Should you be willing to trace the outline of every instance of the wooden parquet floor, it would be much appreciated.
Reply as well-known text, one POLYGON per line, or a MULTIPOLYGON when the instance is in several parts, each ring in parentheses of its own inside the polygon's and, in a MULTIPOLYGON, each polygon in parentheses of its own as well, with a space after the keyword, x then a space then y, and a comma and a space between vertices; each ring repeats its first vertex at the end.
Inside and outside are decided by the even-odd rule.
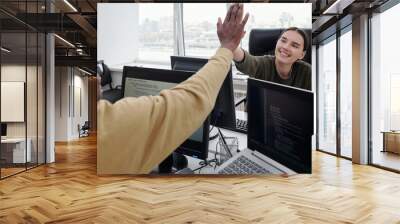
POLYGON ((313 153, 313 175, 297 175, 290 177, 271 176, 265 177, 212 177, 208 176, 176 177, 114 176, 100 177, 96 175, 96 137, 89 137, 79 141, 56 145, 56 163, 40 167, 0 181, 0 223, 375 223, 400 223, 400 175, 368 166, 353 165, 351 162, 318 152, 313 153))

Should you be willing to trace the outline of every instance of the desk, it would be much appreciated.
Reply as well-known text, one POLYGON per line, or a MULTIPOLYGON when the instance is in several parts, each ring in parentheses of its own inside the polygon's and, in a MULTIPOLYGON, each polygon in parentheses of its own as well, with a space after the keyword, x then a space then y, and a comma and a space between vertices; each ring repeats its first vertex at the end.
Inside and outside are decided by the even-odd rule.
POLYGON ((383 135, 383 148, 382 152, 390 152, 400 154, 400 131, 385 131, 380 133, 384 134, 383 135))
POLYGON ((1 139, 1 153, 2 159, 4 159, 6 164, 7 163, 20 163, 31 162, 31 145, 32 143, 30 138, 27 138, 27 142, 28 144, 26 144, 25 139, 26 138, 7 138, 5 139, 1 139), (27 146, 25 152, 25 145, 28 145, 27 146), (27 157, 27 161, 25 161, 26 159, 27 157))

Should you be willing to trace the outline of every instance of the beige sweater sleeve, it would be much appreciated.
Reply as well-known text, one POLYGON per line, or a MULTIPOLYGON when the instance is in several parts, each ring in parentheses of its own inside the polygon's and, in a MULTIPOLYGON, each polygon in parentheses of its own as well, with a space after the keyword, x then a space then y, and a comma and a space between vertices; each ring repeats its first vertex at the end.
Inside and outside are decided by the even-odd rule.
POLYGON ((231 65, 232 57, 232 51, 221 47, 204 67, 186 81, 169 90, 163 90, 159 96, 129 97, 112 104, 101 99, 98 104, 97 174, 147 174, 170 154, 194 132, 203 122, 211 111, 213 107, 220 88, 231 65))

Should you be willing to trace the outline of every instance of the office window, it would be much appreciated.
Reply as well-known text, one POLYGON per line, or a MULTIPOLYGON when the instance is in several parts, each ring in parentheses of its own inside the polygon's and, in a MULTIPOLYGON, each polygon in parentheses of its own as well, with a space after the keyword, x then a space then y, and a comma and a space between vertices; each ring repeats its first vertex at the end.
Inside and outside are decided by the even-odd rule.
POLYGON ((225 16, 227 9, 227 3, 222 3, 212 4, 212 8, 209 3, 184 3, 183 6, 183 25, 184 35, 185 55, 190 56, 196 56, 209 58, 214 54, 216 50, 220 45, 219 40, 217 34, 217 27, 216 25, 219 17, 223 20, 225 16))
POLYGON ((400 46, 397 44, 400 34, 396 28, 400 17, 400 5, 397 5, 381 13, 373 15, 371 22, 372 35, 371 39, 372 43, 371 52, 372 67, 371 78, 371 110, 372 158, 372 163, 378 165, 398 170, 400 170, 400 140, 400 133, 396 132, 400 130, 400 105, 399 101, 400 91, 400 65, 398 61, 398 52, 400 52, 400 46))
POLYGON ((273 29, 286 28, 294 26, 304 29, 311 29, 312 22, 311 21, 311 4, 307 4, 281 3, 267 4, 263 3, 245 3, 244 6, 245 11, 250 13, 249 19, 246 25, 246 34, 242 41, 241 45, 243 49, 248 50, 249 43, 249 36, 250 30, 256 28, 269 29, 273 29))
MULTIPOLYGON (((201 3, 183 4, 183 19, 184 27, 185 49, 186 55, 195 56, 211 56, 215 52, 215 48, 219 46, 219 41, 216 32, 216 25, 218 17, 224 18, 228 7, 226 3, 213 4, 212 8, 209 4, 201 3), (207 10, 207 14, 202 13, 207 10)), ((306 29, 311 29, 311 4, 276 4, 254 3, 245 3, 244 6, 245 12, 249 12, 250 16, 245 28, 247 32, 245 36, 242 40, 241 46, 248 51, 248 43, 250 30, 254 28, 261 28, 265 29, 272 28, 287 28, 293 26, 306 29)))
POLYGON ((334 36, 325 43, 321 44, 318 49, 318 81, 319 79, 318 88, 319 92, 318 96, 319 116, 318 128, 319 132, 318 139, 318 149, 328 152, 336 154, 336 88, 336 37, 334 36))
POLYGON ((0 88, 2 93, 1 96, 1 104, 0 108, 2 116, 1 117, 1 123, 6 126, 6 132, 1 134, 7 139, 11 139, 12 143, 10 144, 5 143, 0 145, 1 155, 0 163, 1 177, 3 178, 25 170, 26 141, 26 122, 24 115, 26 109, 24 101, 25 101, 26 81, 26 72, 27 68, 26 61, 27 50, 26 45, 26 33, 23 32, 19 33, 1 33, 1 45, 3 50, 1 50, 1 84, 0 88), (10 100, 7 100, 11 97, 14 97, 10 100), (10 108, 14 108, 14 110, 10 110, 10 108))
MULTIPOLYGON (((1 74, 0 78, 1 82, 0 88, 1 92, 1 106, 2 142, 0 146, 0 179, 36 166, 45 162, 45 71, 45 62, 46 54, 45 49, 46 39, 44 34, 23 25, 20 26, 16 25, 9 29, 10 26, 5 26, 1 31, 1 38, 0 43, 2 48, 0 60, 1 74)), ((43 1, 35 1, 28 4, 20 2, 19 6, 22 13, 26 12, 31 13, 41 12, 43 1)), ((0 12, 0 16, 11 23, 20 24, 11 17, 0 12)))
POLYGON ((138 33, 139 37, 139 42, 138 61, 151 62, 160 62, 169 63, 170 57, 173 53, 174 46, 173 35, 173 4, 171 3, 157 4, 147 3, 138 4, 139 24, 139 29, 138 33))
POLYGON ((352 34, 351 29, 349 31, 340 36, 340 42, 340 103, 341 139, 341 155, 350 158, 352 157, 352 34))

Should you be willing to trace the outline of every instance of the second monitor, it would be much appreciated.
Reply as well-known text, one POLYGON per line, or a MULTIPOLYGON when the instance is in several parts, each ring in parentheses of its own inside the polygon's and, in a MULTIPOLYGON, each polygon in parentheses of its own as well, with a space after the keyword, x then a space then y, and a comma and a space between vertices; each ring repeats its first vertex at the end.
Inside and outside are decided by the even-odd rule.
MULTIPOLYGON (((194 74, 193 72, 173 71, 169 70, 149 68, 124 66, 123 71, 122 88, 124 97, 136 97, 153 95, 154 96, 158 95, 162 90, 171 88, 184 81, 194 74)), ((208 116, 202 126, 196 131, 184 142, 177 148, 177 152, 190 156, 204 160, 207 159, 208 155, 209 127, 210 125, 208 116)))
MULTIPOLYGON (((232 74, 232 69, 230 69, 226 77, 220 90, 213 110, 211 116, 211 125, 233 130, 236 130, 236 120, 235 111, 234 96, 232 74)), ((208 59, 202 58, 191 57, 183 56, 171 56, 171 67, 173 70, 197 72, 199 70, 208 62, 208 59)))

